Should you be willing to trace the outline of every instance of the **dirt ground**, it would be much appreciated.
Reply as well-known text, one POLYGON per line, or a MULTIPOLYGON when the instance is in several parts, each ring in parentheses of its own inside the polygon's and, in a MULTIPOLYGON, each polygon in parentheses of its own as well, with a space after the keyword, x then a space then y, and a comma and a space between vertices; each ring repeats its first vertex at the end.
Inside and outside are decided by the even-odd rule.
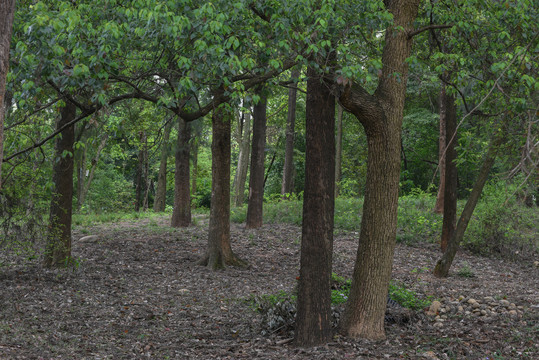
MULTIPOLYGON (((439 300, 444 308, 441 318, 419 310, 408 323, 387 325, 387 340, 378 342, 350 339, 337 335, 325 347, 299 348, 293 346, 289 334, 275 333, 262 336, 261 315, 255 311, 247 300, 253 296, 293 290, 298 275, 301 228, 289 225, 267 225, 257 230, 245 230, 242 225, 232 224, 232 245, 235 252, 250 263, 249 269, 228 268, 215 273, 196 264, 207 244, 207 223, 184 229, 168 228, 168 218, 96 226, 74 231, 73 255, 78 259, 78 267, 71 270, 48 270, 37 265, 37 261, 22 261, 10 266, 0 267, 0 359, 343 359, 539 359, 539 269, 532 264, 505 262, 501 260, 475 257, 460 251, 449 279, 435 279, 430 272, 439 254, 434 245, 422 244, 414 246, 397 245, 392 278, 423 295, 430 295, 439 300), (484 306, 472 310, 475 299, 484 306), (507 304, 492 310, 499 302, 507 304), (478 314, 483 307, 488 315, 478 314), (80 241, 86 235, 97 235, 80 241)), ((350 277, 356 253, 358 234, 343 232, 335 235, 334 272, 345 277, 350 277)))

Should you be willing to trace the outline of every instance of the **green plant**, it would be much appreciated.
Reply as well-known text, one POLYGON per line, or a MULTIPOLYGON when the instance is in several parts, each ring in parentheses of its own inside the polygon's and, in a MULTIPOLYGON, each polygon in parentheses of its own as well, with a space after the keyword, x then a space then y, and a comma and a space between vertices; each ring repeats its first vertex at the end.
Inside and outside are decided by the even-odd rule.
POLYGON ((398 303, 402 306, 414 310, 419 310, 427 307, 431 305, 432 300, 432 296, 423 297, 419 295, 413 291, 408 289, 402 284, 395 282, 391 282, 389 288, 389 294, 390 298, 398 303))
POLYGON ((466 263, 458 270, 457 274, 459 277, 470 278, 476 277, 473 271, 467 263, 466 263))

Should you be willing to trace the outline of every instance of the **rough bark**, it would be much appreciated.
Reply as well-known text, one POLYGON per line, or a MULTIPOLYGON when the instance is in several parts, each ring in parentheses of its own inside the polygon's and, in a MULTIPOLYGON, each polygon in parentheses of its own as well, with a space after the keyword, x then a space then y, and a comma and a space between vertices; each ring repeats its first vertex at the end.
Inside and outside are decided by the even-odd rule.
POLYGON ((250 156, 251 132, 251 114, 248 112, 244 112, 244 120, 241 132, 239 138, 240 146, 238 162, 233 185, 234 189, 234 194, 233 203, 237 206, 243 205, 245 193, 245 185, 247 177, 248 168, 250 156))
MULTIPOLYGON (((55 158, 53 161, 53 181, 54 187, 50 207, 49 230, 47 237, 47 241, 46 250, 44 256, 44 266, 49 267, 56 267, 69 265, 71 261, 71 233, 74 161, 73 157, 74 131, 74 126, 69 126, 61 132, 61 135, 57 137, 55 148, 55 158)), ((76 115, 76 108, 74 104, 67 102, 61 111, 61 115, 56 128, 60 128, 74 119, 76 115)))
POLYGON ((227 265, 244 266, 247 264, 237 257, 232 251, 230 239, 230 169, 231 147, 231 116, 230 111, 223 106, 214 110, 212 118, 212 190, 209 225, 208 242, 208 249, 204 257, 200 260, 200 264, 208 267, 213 270, 222 269, 227 265))
POLYGON ((453 261, 474 211, 484 186, 488 178, 489 173, 495 161, 500 144, 504 141, 503 133, 505 130, 503 129, 496 133, 490 144, 480 169, 478 176, 463 210, 459 218, 456 229, 449 240, 448 245, 446 250, 435 266, 434 273, 435 277, 447 277, 453 261))
POLYGON ((148 140, 145 132, 143 152, 143 178, 144 190, 143 199, 142 203, 143 211, 147 211, 149 207, 149 196, 150 188, 152 183, 149 174, 149 159, 148 144, 148 140))
POLYGON ((335 183, 336 181, 335 190, 335 197, 338 197, 340 192, 341 169, 342 155, 342 125, 343 109, 341 105, 337 103, 337 125, 336 144, 335 167, 335 183))
POLYGON ((260 97, 260 101, 253 108, 253 133, 251 157, 249 184, 249 193, 248 206, 246 220, 246 228, 258 228, 262 226, 263 222, 263 208, 264 180, 265 166, 264 168, 266 137, 266 126, 267 116, 266 112, 267 106, 267 98, 262 88, 258 88, 256 92, 260 97))
POLYGON ((9 68, 9 61, 11 38, 12 32, 13 18, 15 10, 15 0, 4 0, 0 2, 0 28, 0 191, 2 187, 2 168, 3 156, 4 122, 6 111, 5 105, 6 79, 9 68))
POLYGON ((315 70, 308 68, 306 111, 306 144, 305 177, 299 287, 295 339, 295 343, 300 346, 312 346, 325 343, 331 339, 331 291, 330 286, 332 263, 334 213, 335 157, 335 98, 329 90, 329 86, 320 79, 315 70))
POLYGON ((454 96, 448 95, 444 90, 442 100, 445 110, 445 144, 447 144, 445 151, 444 162, 445 171, 443 188, 445 193, 442 200, 443 204, 443 221, 441 239, 441 251, 446 252, 449 240, 452 236, 455 230, 457 213, 457 169, 456 165, 457 155, 456 151, 457 137, 456 133, 457 127, 457 120, 456 105, 454 96))
POLYGON ((384 319, 395 244, 397 224, 397 211, 400 169, 400 151, 402 123, 408 68, 405 60, 410 54, 412 42, 407 33, 412 30, 412 24, 417 15, 419 0, 396 0, 387 2, 394 19, 393 27, 387 28, 382 58, 382 69, 379 84, 373 96, 358 85, 347 85, 339 98, 344 108, 353 113, 364 126, 367 137, 368 151, 366 188, 358 251, 355 265, 351 290, 341 324, 341 333, 354 338, 360 337, 374 340, 385 339, 384 319))
POLYGON ((436 200, 435 206, 433 211, 438 214, 442 214, 444 210, 444 204, 445 186, 446 182, 445 178, 446 174, 445 156, 446 146, 446 101, 445 103, 446 95, 446 88, 444 84, 442 84, 439 100, 439 163, 438 167, 440 174, 439 187, 436 200))
POLYGON ((191 223, 190 178, 190 169, 189 165, 190 155, 189 145, 190 135, 190 129, 189 124, 184 121, 180 118, 178 118, 178 134, 175 158, 175 180, 174 203, 174 207, 171 222, 171 227, 187 227, 191 223))
POLYGON ((195 196, 197 189, 198 164, 198 152, 199 144, 198 140, 195 136, 191 141, 192 163, 192 170, 191 183, 192 181, 191 190, 191 194, 195 196))
POLYGON ((166 188, 167 166, 167 162, 169 154, 169 144, 168 144, 172 127, 173 121, 171 120, 166 123, 163 132, 163 139, 161 147, 160 166, 159 165, 158 180, 156 194, 153 208, 154 212, 161 212, 165 211, 166 199, 166 188))
POLYGON ((300 68, 296 68, 292 71, 291 76, 293 83, 289 90, 288 99, 287 128, 286 129, 285 160, 283 168, 283 172, 281 194, 284 197, 292 192, 293 188, 293 176, 294 164, 293 160, 294 150, 295 126, 297 97, 297 85, 300 73, 300 68))

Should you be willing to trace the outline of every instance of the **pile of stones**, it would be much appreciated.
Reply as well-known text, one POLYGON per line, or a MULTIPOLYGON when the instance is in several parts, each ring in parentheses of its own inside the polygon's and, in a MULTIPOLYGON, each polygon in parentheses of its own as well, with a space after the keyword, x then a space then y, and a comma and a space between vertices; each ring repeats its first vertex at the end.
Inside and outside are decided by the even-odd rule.
POLYGON ((518 306, 505 299, 498 300, 489 296, 485 297, 481 300, 463 296, 461 295, 456 299, 443 301, 443 305, 441 301, 433 301, 426 314, 433 317, 434 326, 438 327, 442 327, 444 322, 451 317, 475 317, 480 318, 485 321, 493 320, 500 316, 508 316, 517 320, 522 317, 524 309, 522 306, 518 306))

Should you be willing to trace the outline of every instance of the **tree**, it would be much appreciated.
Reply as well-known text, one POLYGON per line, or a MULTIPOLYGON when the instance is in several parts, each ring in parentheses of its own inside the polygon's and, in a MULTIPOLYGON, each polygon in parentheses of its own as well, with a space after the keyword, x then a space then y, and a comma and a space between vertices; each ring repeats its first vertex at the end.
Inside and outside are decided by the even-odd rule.
POLYGON ((300 72, 300 68, 294 68, 291 73, 291 77, 292 83, 288 95, 288 106, 286 130, 285 153, 285 158, 283 168, 283 175, 282 180, 281 195, 284 196, 291 193, 293 188, 293 177, 294 163, 293 159, 294 151, 295 126, 296 114, 297 92, 297 88, 300 72))
MULTIPOLYGON (((71 261, 71 223, 72 207, 73 185, 73 158, 74 126, 72 125, 65 128, 61 132, 61 136, 56 138, 55 157, 53 167, 53 181, 54 187, 50 207, 49 229, 44 260, 44 265, 48 267, 67 266, 71 261)), ((75 119, 77 109, 75 105, 67 101, 62 108, 60 117, 57 123, 57 129, 61 129, 75 119)))
POLYGON ((2 169, 4 141, 4 119, 7 108, 12 103, 6 104, 4 97, 6 89, 6 78, 8 73, 11 38, 15 8, 15 0, 5 0, 0 3, 0 13, 3 14, 0 19, 0 191, 2 188, 2 169))
POLYGON ((191 137, 189 124, 179 117, 178 118, 178 134, 175 157, 175 178, 174 201, 174 206, 171 223, 171 227, 187 227, 191 222, 190 172, 189 159, 190 161, 190 150, 189 141, 191 137))
POLYGON ((223 268, 227 265, 244 266, 247 264, 235 255, 231 249, 230 236, 230 176, 231 138, 231 129, 232 113, 226 104, 215 109, 212 116, 212 190, 207 251, 199 263, 214 270, 223 268))
POLYGON ((340 184, 342 168, 342 134, 343 136, 342 130, 343 122, 342 124, 343 116, 343 108, 339 103, 337 106, 337 123, 336 144, 336 148, 335 171, 335 179, 336 183, 335 188, 335 197, 338 197, 339 193, 340 184))
POLYGON ((248 168, 250 156, 251 132, 251 115, 249 111, 243 111, 241 116, 238 120, 238 133, 239 151, 238 162, 233 184, 234 191, 233 198, 233 203, 237 206, 241 206, 244 201, 245 184, 247 177, 248 168))
POLYGON ((263 87, 258 87, 255 92, 259 99, 258 103, 255 104, 253 110, 253 133, 251 157, 250 175, 249 180, 249 197, 246 221, 246 228, 258 228, 262 226, 263 222, 263 207, 264 185, 264 173, 265 169, 264 165, 266 141, 267 103, 267 96, 263 87))
POLYGON ((325 343, 331 339, 331 305, 330 286, 332 263, 333 242, 335 166, 335 98, 330 89, 330 84, 311 67, 307 71, 306 135, 305 185, 304 192, 301 251, 295 339, 296 344, 302 346, 311 346, 325 343))
POLYGON ((413 24, 418 12, 419 0, 394 0, 385 2, 389 12, 393 14, 393 25, 386 30, 385 41, 382 57, 382 67, 378 86, 372 95, 356 83, 352 84, 346 79, 339 78, 340 82, 346 85, 339 99, 344 108, 353 113, 364 126, 368 142, 368 169, 359 244, 350 294, 341 324, 341 330, 346 336, 374 339, 385 339, 384 320, 397 226, 397 207, 399 187, 401 142, 401 132, 408 68, 406 60, 411 52, 413 24))
POLYGON ((154 212, 161 212, 165 211, 166 199, 166 184, 167 166, 169 151, 169 140, 173 122, 169 119, 166 123, 164 127, 163 134, 163 138, 161 148, 160 166, 159 167, 157 189, 154 201, 154 206, 153 208, 154 212))

